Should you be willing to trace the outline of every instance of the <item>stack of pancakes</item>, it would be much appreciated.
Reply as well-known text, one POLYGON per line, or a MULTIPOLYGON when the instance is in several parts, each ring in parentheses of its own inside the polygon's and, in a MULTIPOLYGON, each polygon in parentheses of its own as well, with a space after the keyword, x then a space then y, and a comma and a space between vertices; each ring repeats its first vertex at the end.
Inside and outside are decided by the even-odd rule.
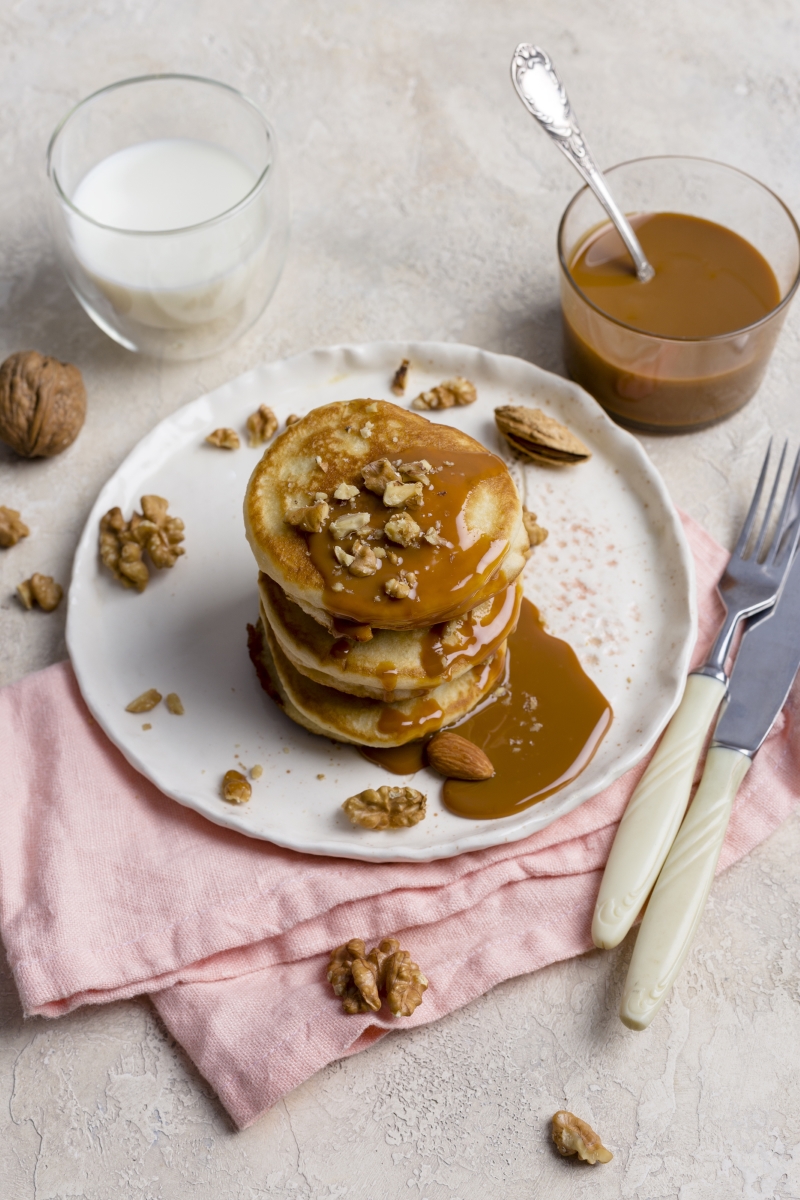
POLYGON ((263 684, 291 718, 309 730, 345 742, 388 749, 422 737, 465 716, 503 676, 507 639, 517 622, 521 600, 520 576, 529 544, 517 490, 503 462, 466 434, 384 401, 356 400, 322 406, 288 428, 265 453, 249 481, 244 508, 247 536, 259 567, 260 621, 251 632, 251 653, 263 684))

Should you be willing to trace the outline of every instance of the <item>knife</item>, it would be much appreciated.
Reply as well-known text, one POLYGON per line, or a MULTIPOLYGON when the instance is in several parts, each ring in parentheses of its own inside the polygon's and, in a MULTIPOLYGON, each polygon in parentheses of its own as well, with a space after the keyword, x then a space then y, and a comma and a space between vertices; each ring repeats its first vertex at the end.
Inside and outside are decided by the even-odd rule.
POLYGON ((688 953, 711 888, 736 792, 787 699, 800 663, 800 553, 793 562, 781 594, 773 609, 751 622, 744 635, 731 677, 728 698, 716 727, 701 782, 650 896, 630 963, 620 1009, 620 1018, 630 1029, 643 1030, 649 1025, 675 980, 688 953))

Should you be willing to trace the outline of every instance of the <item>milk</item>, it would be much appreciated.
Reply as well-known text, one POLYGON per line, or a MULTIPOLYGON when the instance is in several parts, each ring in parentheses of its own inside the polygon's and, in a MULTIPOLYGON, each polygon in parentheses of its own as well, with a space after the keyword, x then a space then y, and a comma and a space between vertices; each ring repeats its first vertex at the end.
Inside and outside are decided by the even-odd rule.
POLYGON ((154 140, 132 145, 103 159, 86 174, 73 193, 71 204, 91 221, 69 211, 68 221, 72 250, 83 269, 121 319, 162 330, 177 330, 214 322, 237 324, 251 280, 265 250, 269 213, 265 196, 258 193, 236 213, 222 216, 246 197, 258 180, 252 169, 230 152, 213 144, 189 138, 154 140))

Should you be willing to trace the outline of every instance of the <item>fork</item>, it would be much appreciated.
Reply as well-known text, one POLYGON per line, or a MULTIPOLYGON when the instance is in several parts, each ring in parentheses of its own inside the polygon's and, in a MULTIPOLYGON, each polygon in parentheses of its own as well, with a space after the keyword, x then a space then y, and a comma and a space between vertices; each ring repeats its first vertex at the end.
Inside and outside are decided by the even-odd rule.
POLYGON ((790 566, 800 531, 800 519, 791 520, 798 491, 800 451, 796 457, 772 540, 767 546, 767 531, 786 456, 785 442, 767 507, 753 551, 747 553, 768 470, 772 445, 770 440, 755 491, 735 547, 717 590, 727 613, 705 664, 688 676, 683 696, 654 756, 631 797, 612 846, 594 912, 591 935, 596 946, 607 949, 617 946, 629 931, 657 879, 686 811, 695 771, 710 724, 727 691, 728 679, 724 667, 738 622, 773 606, 790 566))

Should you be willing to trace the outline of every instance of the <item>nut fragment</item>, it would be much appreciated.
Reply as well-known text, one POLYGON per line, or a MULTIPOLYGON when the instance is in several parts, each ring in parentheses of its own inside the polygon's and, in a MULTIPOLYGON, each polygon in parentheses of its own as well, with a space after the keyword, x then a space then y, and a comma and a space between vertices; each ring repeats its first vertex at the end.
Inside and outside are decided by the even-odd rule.
POLYGON ((345 501, 352 499, 359 495, 359 488, 345 482, 341 482, 336 488, 333 493, 334 499, 345 501))
POLYGON ((419 482, 426 487, 430 484, 430 474, 433 473, 433 467, 424 459, 405 464, 401 463, 398 468, 403 480, 410 480, 415 482, 419 482))
POLYGON ((58 606, 63 596, 63 588, 54 581, 53 577, 43 575, 35 572, 32 577, 17 586, 17 592, 20 599, 26 609, 30 610, 35 602, 44 612, 54 611, 58 606))
POLYGON ((405 391, 409 366, 409 360, 404 358, 394 374, 391 384, 391 390, 397 395, 403 395, 405 391))
POLYGON ((495 770, 489 758, 481 748, 464 737, 449 731, 443 731, 434 735, 425 747, 429 765, 442 775, 448 778, 467 780, 485 780, 494 776, 495 770))
POLYGON ((420 527, 409 514, 404 512, 393 515, 384 527, 384 533, 391 541, 404 547, 411 545, 419 536, 421 532, 420 527))
POLYGON ((408 951, 401 951, 398 940, 386 937, 366 956, 364 940, 355 938, 331 952, 327 976, 336 996, 342 997, 342 1006, 346 1013, 353 1014, 379 1010, 384 995, 394 1016, 410 1016, 421 1002, 428 983, 417 964, 412 962, 408 951))
POLYGON ((235 430, 229 427, 221 427, 216 429, 205 438, 205 441, 213 446, 229 450, 236 450, 240 448, 240 440, 238 435, 235 430))
POLYGON ((254 764, 250 771, 250 775, 252 780, 257 780, 261 778, 263 774, 263 766, 260 764, 254 764))
POLYGON ((552 1138, 560 1154, 567 1156, 578 1153, 579 1158, 593 1165, 598 1162, 607 1163, 613 1158, 613 1154, 604 1147, 599 1137, 587 1123, 566 1110, 560 1110, 552 1117, 552 1138))
POLYGON ((76 438, 84 422, 86 410, 86 392, 79 368, 33 351, 14 353, 0 365, 0 438, 23 457, 51 457, 65 450, 76 438))
POLYGON ((150 688, 129 703, 126 707, 126 711, 137 714, 152 711, 160 702, 163 696, 154 688, 150 688))
POLYGON ((328 503, 323 500, 312 505, 290 508, 285 515, 286 523, 309 532, 321 532, 328 518, 330 510, 328 503))
POLYGON ((383 503, 388 507, 400 507, 405 505, 418 506, 423 503, 422 486, 420 482, 399 483, 389 482, 383 493, 383 503))
POLYGON ((222 798, 229 803, 238 804, 245 803, 251 799, 252 789, 250 784, 242 773, 233 769, 227 771, 224 776, 221 789, 222 798))
POLYGON ((101 561, 124 586, 137 588, 140 592, 144 591, 149 580, 149 571, 142 558, 146 551, 156 569, 171 568, 185 551, 181 544, 184 539, 184 523, 180 518, 168 516, 168 500, 154 495, 141 496, 142 514, 134 512, 130 521, 126 522, 119 507, 114 507, 101 518, 99 532, 99 549, 101 561))
POLYGON ((366 544, 357 539, 353 544, 354 555, 348 566, 350 573, 357 577, 367 577, 375 574, 378 568, 378 562, 374 551, 366 544))
POLYGON ((432 389, 421 393, 412 401, 411 408, 419 410, 426 410, 445 409, 455 406, 462 406, 472 404, 477 398, 477 392, 475 386, 469 380, 458 376, 443 382, 432 389))
POLYGON ((177 693, 168 693, 165 698, 165 704, 170 713, 174 715, 184 715, 185 711, 182 703, 177 693))
POLYGON ((435 526, 431 526, 422 536, 426 542, 436 547, 443 547, 452 549, 454 545, 442 536, 435 526))
POLYGON ((401 476, 388 459, 384 458, 372 462, 363 467, 361 471, 365 486, 374 493, 383 496, 388 483, 402 483, 401 476))
POLYGON ((276 432, 278 425, 278 421, 273 410, 263 403, 257 410, 248 416, 246 426, 248 431, 250 447, 256 447, 267 442, 276 432))
POLYGON ((22 520, 19 511, 8 508, 0 505, 0 547, 7 548, 14 546, 24 537, 29 536, 30 530, 22 520))
POLYGON ((538 524, 536 515, 527 509, 523 509, 523 521, 524 527, 528 535, 531 548, 544 542, 548 536, 548 531, 538 524))
POLYGON ((522 406, 509 406, 495 408, 495 418, 498 429, 511 447, 530 460, 553 465, 566 465, 588 460, 592 456, 587 447, 566 427, 540 410, 522 406))
POLYGON ((370 513, 359 512, 346 513, 332 521, 329 528, 335 539, 342 540, 352 533, 360 533, 365 531, 370 521, 370 513))
POLYGON ((347 799, 342 806, 351 822, 364 828, 375 829, 398 828, 412 826, 423 820, 426 814, 426 796, 413 788, 384 785, 377 789, 369 788, 347 799))
POLYGON ((337 545, 334 548, 334 554, 338 562, 343 566, 348 567, 354 560, 354 556, 347 553, 341 546, 337 545))
POLYGON ((393 577, 385 582, 384 589, 387 595, 394 599, 405 599, 409 597, 412 589, 411 585, 404 579, 393 577))

